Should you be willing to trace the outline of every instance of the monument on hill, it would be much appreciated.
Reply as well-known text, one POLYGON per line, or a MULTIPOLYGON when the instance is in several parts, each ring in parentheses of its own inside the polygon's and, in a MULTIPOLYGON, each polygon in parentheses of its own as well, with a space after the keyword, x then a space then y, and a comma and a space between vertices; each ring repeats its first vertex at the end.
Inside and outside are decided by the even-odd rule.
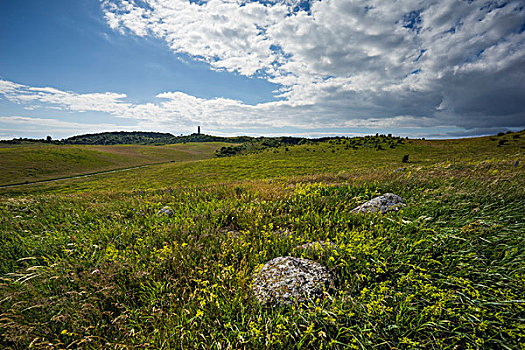
POLYGON ((200 135, 201 134, 200 130, 200 126, 198 126, 198 129, 197 134, 200 135))

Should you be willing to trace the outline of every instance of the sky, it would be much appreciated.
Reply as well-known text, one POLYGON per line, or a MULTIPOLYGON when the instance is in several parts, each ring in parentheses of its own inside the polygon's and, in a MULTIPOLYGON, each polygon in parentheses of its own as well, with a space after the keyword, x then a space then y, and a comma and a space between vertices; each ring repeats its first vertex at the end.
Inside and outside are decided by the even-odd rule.
POLYGON ((199 124, 203 133, 214 135, 291 136, 354 136, 379 133, 413 137, 441 138, 486 135, 508 130, 517 131, 525 128, 525 5, 524 1, 446 0, 160 0, 0 0, 0 140, 20 137, 60 139, 79 134, 109 131, 160 131, 176 135, 196 132, 199 124))

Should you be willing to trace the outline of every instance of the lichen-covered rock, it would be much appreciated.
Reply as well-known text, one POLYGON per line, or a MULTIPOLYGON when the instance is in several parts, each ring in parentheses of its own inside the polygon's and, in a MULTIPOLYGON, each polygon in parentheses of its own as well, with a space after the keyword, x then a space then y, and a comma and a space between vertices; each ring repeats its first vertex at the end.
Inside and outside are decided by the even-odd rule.
POLYGON ((386 193, 386 194, 376 197, 353 209, 351 212, 356 213, 373 213, 378 212, 385 213, 389 211, 397 211, 400 207, 405 206, 404 201, 400 196, 390 193, 386 193))
POLYGON ((310 260, 292 257, 277 257, 264 265, 255 275, 253 279, 253 291, 258 300, 263 304, 275 303, 280 304, 290 304, 297 302, 312 301, 321 296, 325 290, 332 288, 334 284, 333 276, 326 267, 314 261, 310 260))
POLYGON ((174 211, 168 206, 166 206, 162 208, 157 212, 157 215, 165 215, 170 216, 174 215, 174 211))

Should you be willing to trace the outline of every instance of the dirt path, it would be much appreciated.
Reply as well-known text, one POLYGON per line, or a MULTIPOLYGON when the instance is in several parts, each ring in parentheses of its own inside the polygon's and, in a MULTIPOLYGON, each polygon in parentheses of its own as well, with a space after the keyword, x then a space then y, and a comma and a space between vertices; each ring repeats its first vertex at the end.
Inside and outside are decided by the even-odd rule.
POLYGON ((69 176, 60 177, 51 179, 32 181, 28 181, 21 183, 10 184, 4 185, 0 185, 0 188, 6 188, 19 186, 23 186, 37 184, 49 182, 53 182, 62 180, 79 178, 86 177, 94 176, 103 174, 119 172, 142 168, 150 166, 170 163, 171 161, 163 162, 146 164, 138 166, 123 168, 108 170, 84 174, 69 176))

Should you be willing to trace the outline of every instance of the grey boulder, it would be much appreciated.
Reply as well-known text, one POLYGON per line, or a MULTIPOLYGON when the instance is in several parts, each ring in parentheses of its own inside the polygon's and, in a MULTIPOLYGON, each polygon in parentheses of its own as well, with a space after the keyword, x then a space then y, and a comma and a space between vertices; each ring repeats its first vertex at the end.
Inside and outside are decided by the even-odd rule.
POLYGON ((405 206, 404 201, 401 197, 395 194, 391 193, 387 193, 380 196, 374 198, 353 209, 351 212, 356 213, 373 213, 378 212, 385 213, 389 211, 397 211, 401 207, 405 206))
POLYGON ((174 211, 170 207, 166 206, 162 208, 157 212, 157 215, 165 215, 170 216, 174 215, 174 211))
POLYGON ((253 291, 258 301, 264 304, 276 303, 277 304, 291 304, 298 302, 314 301, 323 295, 323 292, 333 287, 334 283, 333 276, 327 268, 320 264, 314 261, 306 259, 291 257, 277 257, 264 265, 255 275, 253 279, 253 291))

